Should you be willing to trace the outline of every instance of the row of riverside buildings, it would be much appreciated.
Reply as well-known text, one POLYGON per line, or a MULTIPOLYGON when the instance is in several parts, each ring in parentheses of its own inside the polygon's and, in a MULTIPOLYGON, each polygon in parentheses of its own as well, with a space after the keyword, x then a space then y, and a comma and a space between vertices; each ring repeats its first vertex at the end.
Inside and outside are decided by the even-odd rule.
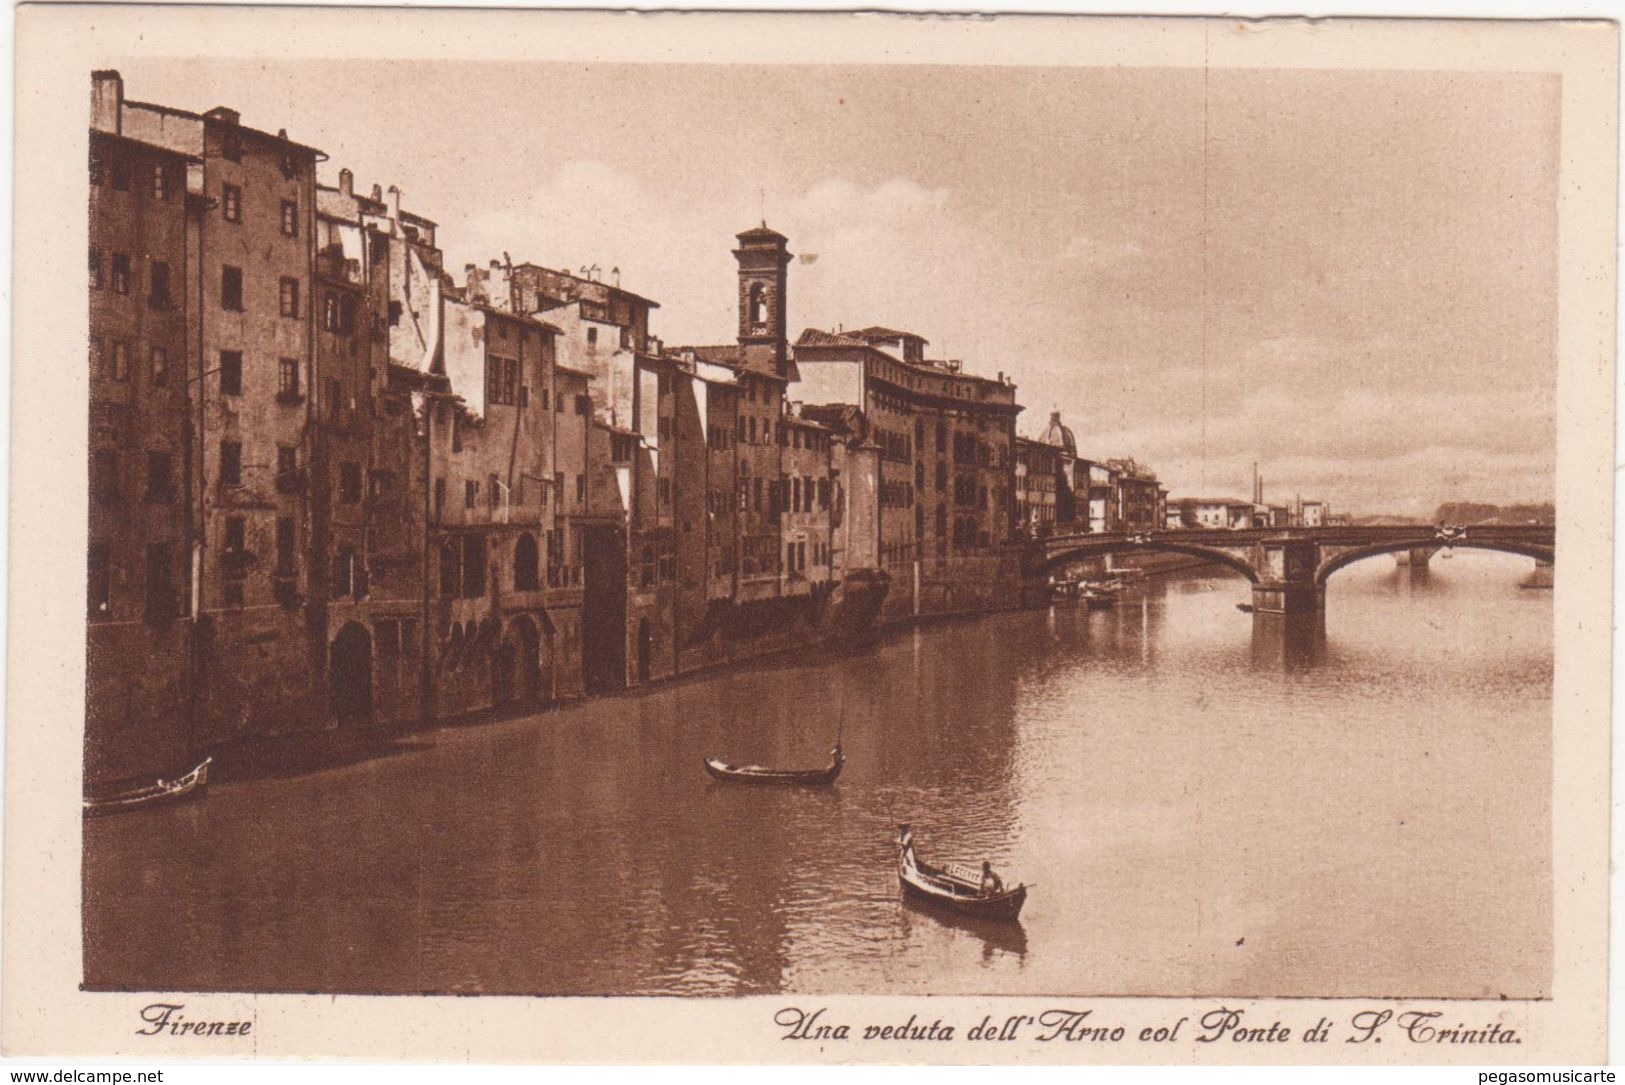
POLYGON ((726 344, 671 346, 650 333, 651 300, 595 275, 504 259, 446 269, 434 221, 403 207, 399 188, 358 190, 347 168, 332 188, 317 181, 323 151, 247 125, 224 106, 200 113, 126 99, 118 72, 93 72, 89 140, 89 498, 86 777, 91 788, 163 771, 227 743, 295 732, 412 727, 496 708, 541 706, 630 687, 925 616, 1007 609, 1047 593, 1023 579, 1024 544, 1054 534, 1212 526, 1214 502, 1171 502, 1153 473, 1131 460, 1086 460, 1057 412, 1039 438, 1018 437, 1015 382, 927 356, 924 337, 884 327, 805 329, 792 343, 787 326, 788 239, 764 225, 736 235, 737 329, 726 344))
POLYGON ((321 150, 246 125, 227 107, 199 113, 127 99, 118 72, 93 73, 89 142, 89 500, 86 778, 91 787, 173 769, 201 751, 260 736, 343 728, 397 729, 505 706, 538 706, 625 688, 918 616, 1006 608, 1020 603, 1023 481, 1014 381, 970 375, 957 362, 929 359, 923 337, 882 327, 787 334, 788 240, 764 225, 737 235, 738 326, 727 343, 668 346, 649 332, 654 302, 599 277, 510 260, 446 269, 435 222, 404 207, 398 188, 359 190, 346 169, 332 188, 317 181, 321 150))

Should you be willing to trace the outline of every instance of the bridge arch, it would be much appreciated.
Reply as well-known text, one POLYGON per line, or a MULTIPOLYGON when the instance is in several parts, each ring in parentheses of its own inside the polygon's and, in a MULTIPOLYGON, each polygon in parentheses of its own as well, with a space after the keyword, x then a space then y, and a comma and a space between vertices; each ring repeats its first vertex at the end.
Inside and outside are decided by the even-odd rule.
POLYGON ((1074 560, 1117 554, 1161 552, 1182 554, 1227 567, 1239 573, 1252 583, 1258 583, 1261 577, 1249 561, 1240 555, 1217 548, 1160 539, 1155 539, 1140 543, 1120 541, 1081 544, 1045 558, 1037 571, 1046 576, 1058 568, 1074 560))
MULTIPOLYGON (((1371 557, 1419 549, 1441 549, 1437 536, 1404 542, 1391 542, 1355 547, 1322 560, 1315 574, 1316 586, 1324 586, 1332 574, 1349 565, 1371 557)), ((1460 549, 1478 549, 1512 554, 1550 563, 1554 561, 1555 549, 1532 544, 1495 541, 1476 541, 1465 539, 1454 542, 1453 547, 1460 549)))

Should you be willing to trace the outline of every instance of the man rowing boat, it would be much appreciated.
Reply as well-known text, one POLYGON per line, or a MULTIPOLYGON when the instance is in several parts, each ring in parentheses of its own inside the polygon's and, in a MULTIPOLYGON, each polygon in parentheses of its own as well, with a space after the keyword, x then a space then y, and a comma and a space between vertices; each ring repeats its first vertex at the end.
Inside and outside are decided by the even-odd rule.
POLYGON ((982 874, 980 889, 983 895, 998 895, 1004 893, 1004 884, 1001 878, 992 869, 989 861, 983 861, 982 874))

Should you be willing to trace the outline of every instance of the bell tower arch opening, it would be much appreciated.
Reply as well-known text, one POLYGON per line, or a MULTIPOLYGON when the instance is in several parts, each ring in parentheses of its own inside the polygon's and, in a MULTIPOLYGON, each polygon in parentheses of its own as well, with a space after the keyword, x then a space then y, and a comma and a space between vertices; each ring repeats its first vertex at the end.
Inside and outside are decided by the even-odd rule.
POLYGON ((764 225, 736 235, 739 245, 733 252, 738 266, 739 288, 739 319, 738 340, 742 360, 747 368, 778 377, 787 377, 788 359, 786 295, 787 291, 787 269, 793 255, 787 251, 788 239, 764 225))

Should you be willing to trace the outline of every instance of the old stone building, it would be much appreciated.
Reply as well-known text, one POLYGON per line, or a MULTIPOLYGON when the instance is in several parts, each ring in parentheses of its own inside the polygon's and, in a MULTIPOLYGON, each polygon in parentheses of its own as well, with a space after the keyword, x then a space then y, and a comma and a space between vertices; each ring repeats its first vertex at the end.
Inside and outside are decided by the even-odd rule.
MULTIPOLYGON (((114 71, 93 75, 92 126, 166 148, 195 160, 187 189, 202 202, 187 243, 195 273, 188 276, 188 385, 195 399, 195 425, 187 426, 194 453, 186 509, 196 525, 193 597, 197 676, 191 721, 195 740, 202 743, 328 724, 333 714, 326 692, 325 602, 311 584, 318 539, 307 496, 277 485, 288 448, 299 463, 309 463, 317 448, 321 391, 312 387, 316 338, 309 302, 315 275, 315 167, 320 151, 242 124, 236 111, 221 106, 203 114, 125 99, 122 80, 114 71), (283 393, 297 382, 298 398, 283 393)), ((162 475, 162 461, 153 460, 152 476, 162 475)))
POLYGON ((554 388, 554 325, 486 302, 473 282, 443 298, 443 366, 450 393, 436 402, 428 428, 431 485, 430 545, 437 555, 436 651, 433 675, 437 714, 445 716, 491 707, 542 702, 554 698, 563 664, 557 650, 560 626, 578 622, 567 606, 549 608, 545 547, 549 530, 558 530, 554 512, 562 496, 554 456, 556 411, 546 408, 540 390, 554 388))
MULTIPOLYGON (((171 769, 192 751, 188 709, 199 692, 191 661, 193 593, 189 571, 196 534, 192 508, 195 497, 188 317, 197 273, 189 241, 203 212, 199 158, 122 135, 115 92, 106 110, 98 110, 89 140, 89 502, 86 775, 91 782, 171 769)), ((97 89, 117 80, 102 73, 97 89)))
POLYGON ((848 436, 879 448, 874 514, 879 570, 891 583, 884 615, 894 617, 996 606, 997 584, 1019 576, 1008 546, 1015 530, 1015 421, 1018 411, 1013 382, 967 375, 957 361, 927 360, 922 336, 881 327, 841 332, 806 329, 797 341, 794 355, 800 381, 797 395, 819 407, 815 417, 830 418, 829 409, 846 405, 856 412, 847 416, 862 432, 848 436))

